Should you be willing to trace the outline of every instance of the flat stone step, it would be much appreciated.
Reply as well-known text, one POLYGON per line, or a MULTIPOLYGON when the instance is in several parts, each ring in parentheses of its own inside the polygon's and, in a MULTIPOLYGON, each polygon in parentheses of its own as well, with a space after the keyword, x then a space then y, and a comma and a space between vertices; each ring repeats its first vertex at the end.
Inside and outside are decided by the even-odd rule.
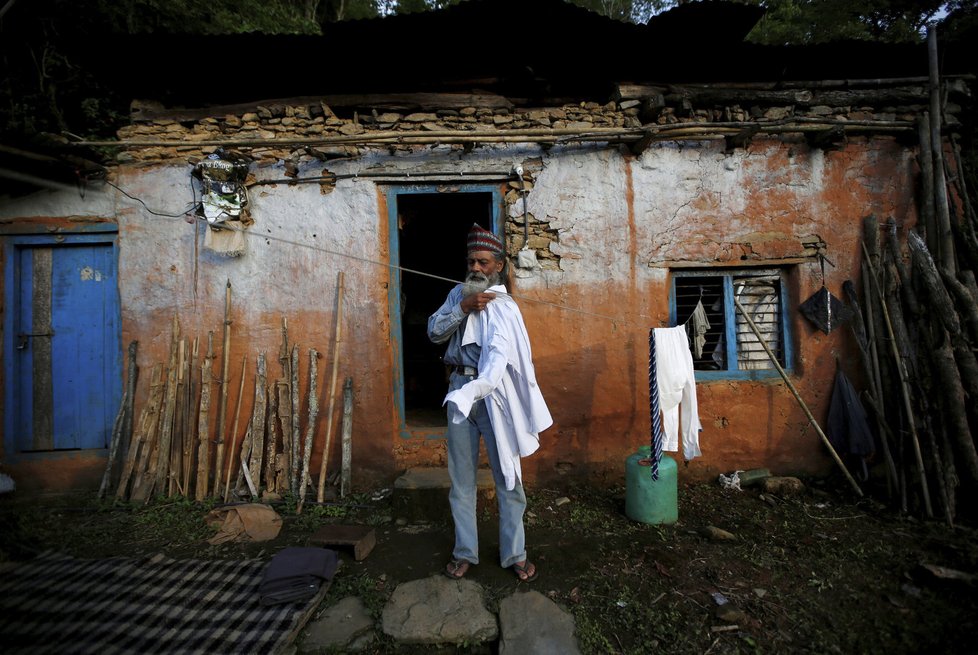
MULTIPOLYGON (((415 522, 444 520, 451 517, 448 495, 451 485, 447 468, 433 467, 411 468, 395 480, 392 501, 394 518, 415 522)), ((479 510, 495 507, 495 489, 491 471, 480 467, 477 474, 477 502, 479 510)))

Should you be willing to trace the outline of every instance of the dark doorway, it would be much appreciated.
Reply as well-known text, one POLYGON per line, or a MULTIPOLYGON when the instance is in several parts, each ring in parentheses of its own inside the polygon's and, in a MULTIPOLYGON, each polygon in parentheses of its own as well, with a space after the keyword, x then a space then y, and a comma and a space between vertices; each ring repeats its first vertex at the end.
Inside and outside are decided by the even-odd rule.
MULTIPOLYGON (((427 273, 460 282, 466 273, 466 236, 472 224, 477 223, 492 231, 492 210, 493 194, 489 192, 465 192, 461 193, 414 193, 397 195, 399 261, 402 268, 427 273)), ((445 367, 442 360, 446 345, 432 344, 427 337, 427 319, 444 301, 453 283, 402 270, 400 276, 400 295, 405 423, 410 427, 445 427, 445 412, 442 406, 447 384, 445 367)))

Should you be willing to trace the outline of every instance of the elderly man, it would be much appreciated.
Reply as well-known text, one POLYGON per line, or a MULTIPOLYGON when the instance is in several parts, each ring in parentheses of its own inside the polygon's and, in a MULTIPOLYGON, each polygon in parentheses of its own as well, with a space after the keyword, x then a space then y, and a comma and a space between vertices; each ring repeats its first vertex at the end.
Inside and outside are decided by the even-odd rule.
POLYGON ((553 422, 536 382, 528 337, 519 308, 500 280, 505 264, 502 241, 494 234, 474 223, 468 235, 468 274, 464 283, 454 286, 443 305, 428 320, 428 337, 435 343, 448 343, 444 361, 450 368, 449 392, 444 402, 448 407, 448 468, 451 481, 450 502, 455 528, 455 547, 444 574, 458 580, 479 560, 476 509, 480 433, 484 441, 495 485, 499 514, 500 565, 513 571, 520 581, 530 582, 538 576, 535 565, 527 559, 523 519, 526 503, 521 477, 520 457, 532 454, 539 446, 539 433, 553 422))

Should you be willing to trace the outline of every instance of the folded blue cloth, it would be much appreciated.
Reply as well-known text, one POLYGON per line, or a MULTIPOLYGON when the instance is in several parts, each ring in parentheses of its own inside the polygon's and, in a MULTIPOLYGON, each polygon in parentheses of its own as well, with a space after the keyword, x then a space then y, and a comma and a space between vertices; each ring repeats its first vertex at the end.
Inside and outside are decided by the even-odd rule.
POLYGON ((331 579, 338 565, 337 553, 333 550, 316 547, 288 547, 274 555, 265 570, 259 590, 262 605, 269 605, 307 600, 316 594, 322 581, 331 579))

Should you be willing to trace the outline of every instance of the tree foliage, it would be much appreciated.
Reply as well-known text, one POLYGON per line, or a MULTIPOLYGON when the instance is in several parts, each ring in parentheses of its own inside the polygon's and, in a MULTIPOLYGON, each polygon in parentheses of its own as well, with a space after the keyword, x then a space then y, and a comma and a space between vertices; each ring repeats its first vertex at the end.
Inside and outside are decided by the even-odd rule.
POLYGON ((812 44, 848 39, 888 42, 913 42, 921 39, 927 25, 935 21, 949 5, 975 5, 975 0, 958 0, 950 3, 944 0, 755 0, 754 2, 768 8, 767 13, 748 38, 754 42, 769 44, 812 44))

